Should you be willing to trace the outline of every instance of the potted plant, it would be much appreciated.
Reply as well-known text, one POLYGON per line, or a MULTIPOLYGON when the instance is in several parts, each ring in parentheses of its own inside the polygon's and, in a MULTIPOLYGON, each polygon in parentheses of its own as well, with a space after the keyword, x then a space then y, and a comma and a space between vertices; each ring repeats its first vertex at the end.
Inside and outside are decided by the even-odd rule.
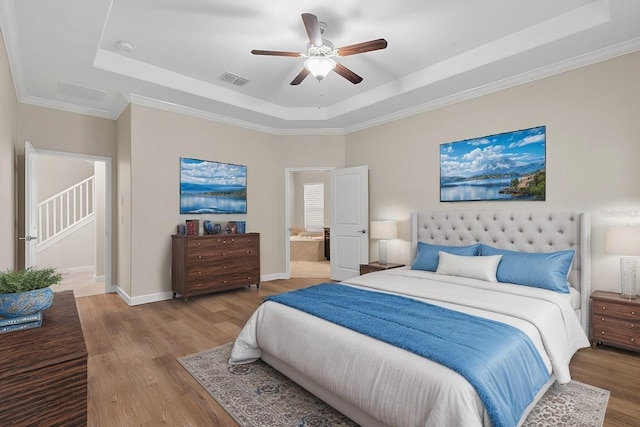
POLYGON ((56 272, 55 268, 29 268, 17 271, 10 271, 0 272, 0 316, 10 318, 25 316, 39 312, 51 306, 54 293, 48 286, 59 283, 62 279, 62 275, 56 272))

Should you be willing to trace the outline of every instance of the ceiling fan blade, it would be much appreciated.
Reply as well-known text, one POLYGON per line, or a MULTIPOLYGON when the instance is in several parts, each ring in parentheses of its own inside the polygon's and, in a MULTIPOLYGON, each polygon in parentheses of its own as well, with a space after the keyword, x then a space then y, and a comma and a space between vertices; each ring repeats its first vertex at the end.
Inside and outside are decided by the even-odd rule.
POLYGON ((337 49, 339 56, 343 57, 356 54, 377 50, 384 49, 387 47, 387 41, 382 38, 378 39, 360 43, 347 46, 337 49))
POLYGON ((323 45, 321 32, 317 16, 313 14, 309 13, 304 13, 301 15, 311 44, 316 47, 319 47, 323 45))
POLYGON ((255 55, 281 56, 294 57, 300 57, 300 53, 294 52, 277 51, 267 50, 252 50, 251 53, 255 55))
POLYGON ((363 78, 341 64, 337 63, 334 69, 335 72, 340 75, 354 84, 358 84, 358 83, 362 82, 363 78))
POLYGON ((303 68, 299 74, 291 81, 290 85, 299 85, 307 76, 310 72, 305 68, 303 68))

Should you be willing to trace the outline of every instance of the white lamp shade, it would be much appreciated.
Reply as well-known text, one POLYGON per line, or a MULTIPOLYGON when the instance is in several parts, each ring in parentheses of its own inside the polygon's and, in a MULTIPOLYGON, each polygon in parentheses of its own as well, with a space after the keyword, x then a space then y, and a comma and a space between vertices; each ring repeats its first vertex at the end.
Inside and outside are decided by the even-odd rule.
POLYGON ((605 252, 609 254, 636 256, 640 255, 640 227, 622 226, 610 226, 606 228, 605 248, 605 252))
POLYGON ((321 80, 330 72, 334 69, 336 65, 335 61, 330 58, 326 57, 311 57, 305 61, 304 66, 316 79, 321 80))
POLYGON ((388 221, 371 221, 370 234, 371 239, 383 240, 387 240, 394 239, 397 237, 397 225, 396 221, 388 221))

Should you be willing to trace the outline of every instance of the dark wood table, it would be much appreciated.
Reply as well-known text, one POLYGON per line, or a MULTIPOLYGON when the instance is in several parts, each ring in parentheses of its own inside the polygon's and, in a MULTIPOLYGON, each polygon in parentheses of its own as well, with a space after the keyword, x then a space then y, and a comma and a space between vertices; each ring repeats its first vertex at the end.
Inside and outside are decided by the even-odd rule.
POLYGON ((2 394, 0 401, 0 424, 7 426, 87 426, 87 351, 74 297, 73 291, 64 291, 55 294, 52 306, 44 311, 42 327, 0 334, 0 390, 2 394))

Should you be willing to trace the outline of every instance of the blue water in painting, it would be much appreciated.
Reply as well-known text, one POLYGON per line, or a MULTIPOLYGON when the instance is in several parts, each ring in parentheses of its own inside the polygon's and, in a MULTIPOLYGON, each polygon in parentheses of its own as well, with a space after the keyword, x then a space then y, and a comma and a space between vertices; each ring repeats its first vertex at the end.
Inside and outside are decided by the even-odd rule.
POLYGON ((246 213, 246 200, 244 199, 210 196, 182 194, 180 200, 180 214, 205 214, 209 213, 216 214, 246 213))
POLYGON ((517 198, 513 197, 509 194, 500 194, 499 190, 506 188, 510 186, 510 179, 488 179, 486 180, 474 180, 443 184, 441 188, 441 201, 459 201, 482 200, 522 200, 522 198, 517 198))

